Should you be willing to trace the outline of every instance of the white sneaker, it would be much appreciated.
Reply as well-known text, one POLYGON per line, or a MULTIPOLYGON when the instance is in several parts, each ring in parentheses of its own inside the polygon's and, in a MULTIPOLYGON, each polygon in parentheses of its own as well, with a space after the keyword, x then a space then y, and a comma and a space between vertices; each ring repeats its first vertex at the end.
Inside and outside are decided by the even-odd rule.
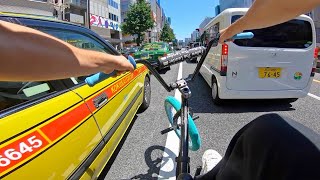
POLYGON ((202 157, 202 170, 203 172, 201 173, 205 174, 206 173, 215 167, 219 162, 222 158, 222 156, 216 151, 212 149, 209 149, 205 151, 202 157))

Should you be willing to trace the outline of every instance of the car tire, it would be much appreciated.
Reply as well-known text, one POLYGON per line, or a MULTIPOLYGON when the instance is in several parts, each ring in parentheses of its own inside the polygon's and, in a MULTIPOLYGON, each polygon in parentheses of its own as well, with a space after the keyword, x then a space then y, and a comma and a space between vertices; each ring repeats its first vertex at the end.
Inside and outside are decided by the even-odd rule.
POLYGON ((221 105, 223 101, 224 100, 220 99, 218 91, 219 92, 218 88, 219 90, 219 88, 216 80, 213 80, 211 90, 212 99, 214 104, 217 105, 221 105))
POLYGON ((139 113, 143 112, 149 107, 151 99, 151 88, 150 79, 147 75, 145 78, 144 84, 143 97, 143 101, 138 110, 139 113))

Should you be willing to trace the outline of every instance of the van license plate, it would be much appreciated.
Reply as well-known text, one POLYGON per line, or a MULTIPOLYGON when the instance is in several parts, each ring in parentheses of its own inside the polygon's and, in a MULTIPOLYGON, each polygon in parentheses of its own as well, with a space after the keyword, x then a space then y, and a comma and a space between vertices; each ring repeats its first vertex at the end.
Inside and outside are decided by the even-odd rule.
POLYGON ((281 76, 281 68, 269 67, 261 67, 263 68, 259 68, 259 78, 280 78, 281 76))

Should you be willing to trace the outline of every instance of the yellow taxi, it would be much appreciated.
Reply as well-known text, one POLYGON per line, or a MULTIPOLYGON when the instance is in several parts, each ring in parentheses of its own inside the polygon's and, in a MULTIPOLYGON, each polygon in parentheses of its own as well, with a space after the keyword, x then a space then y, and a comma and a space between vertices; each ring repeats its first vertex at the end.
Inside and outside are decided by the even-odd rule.
MULTIPOLYGON (((112 155, 133 119, 137 111, 143 111, 149 107, 151 91, 149 71, 142 65, 138 65, 133 73, 126 73, 120 76, 107 79, 92 87, 88 86, 84 81, 85 77, 74 77, 60 80, 36 82, 0 82, 0 179, 96 179, 112 155)), ((37 29, 70 43, 78 47, 118 55, 117 51, 107 42, 92 31, 84 27, 65 22, 30 16, 6 13, 0 13, 0 20, 11 22, 37 29)), ((50 47, 46 47, 44 51, 50 51, 50 47)))

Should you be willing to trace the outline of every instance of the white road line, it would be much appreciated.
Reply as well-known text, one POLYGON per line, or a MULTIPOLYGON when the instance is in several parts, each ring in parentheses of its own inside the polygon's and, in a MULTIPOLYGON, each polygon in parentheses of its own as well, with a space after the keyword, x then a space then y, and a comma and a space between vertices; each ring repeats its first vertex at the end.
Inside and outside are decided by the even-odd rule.
MULTIPOLYGON (((172 180, 176 179, 175 175, 176 172, 175 159, 178 155, 179 151, 179 139, 175 133, 176 132, 172 131, 168 133, 167 136, 164 153, 163 154, 164 159, 168 159, 165 157, 167 157, 171 154, 170 151, 174 153, 176 155, 173 157, 169 157, 170 158, 169 161, 166 162, 162 161, 158 179, 167 179, 172 180)), ((179 65, 179 69, 177 79, 181 79, 182 77, 182 61, 179 65)), ((181 93, 176 88, 175 93, 175 98, 179 100, 181 103, 181 93)))
POLYGON ((320 100, 320 97, 310 93, 308 93, 308 96, 312 97, 318 100, 320 100))

